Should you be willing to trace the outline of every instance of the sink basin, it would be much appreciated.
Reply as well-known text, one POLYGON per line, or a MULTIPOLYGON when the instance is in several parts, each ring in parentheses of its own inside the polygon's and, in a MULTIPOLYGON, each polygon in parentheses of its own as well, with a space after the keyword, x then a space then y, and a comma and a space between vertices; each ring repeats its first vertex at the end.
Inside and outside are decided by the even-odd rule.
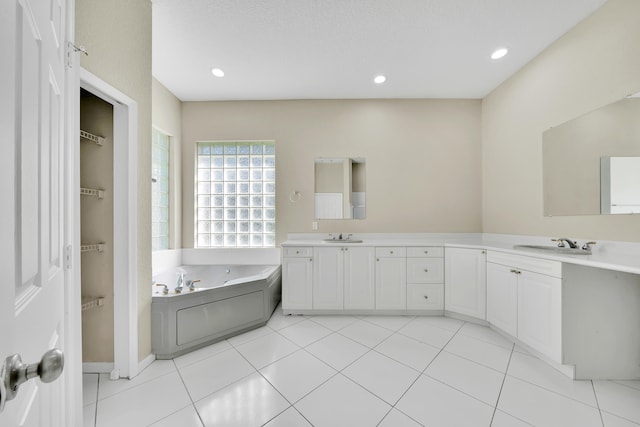
POLYGON ((534 250, 555 253, 560 254, 583 255, 590 255, 592 254, 591 250, 585 250, 578 248, 569 248, 565 247, 563 248, 555 246, 539 245, 515 245, 514 247, 515 249, 534 250))
POLYGON ((361 243, 364 241, 357 239, 324 239, 323 241, 327 243, 336 243, 340 244, 347 243, 361 243))

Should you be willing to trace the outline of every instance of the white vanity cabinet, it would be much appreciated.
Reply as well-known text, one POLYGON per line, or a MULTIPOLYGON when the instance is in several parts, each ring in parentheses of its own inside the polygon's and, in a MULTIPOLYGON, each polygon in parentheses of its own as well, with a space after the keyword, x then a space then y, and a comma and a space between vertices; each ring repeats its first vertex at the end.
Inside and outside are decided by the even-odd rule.
POLYGON ((313 248, 314 265, 313 270, 313 308, 324 310, 359 309, 373 309, 375 304, 374 281, 374 253, 372 247, 352 246, 324 246, 313 248))
POLYGON ((375 260, 373 247, 346 247, 344 253, 344 309, 375 309, 375 260))
POLYGON ((562 266, 560 262, 525 256, 490 251, 487 258, 487 320, 493 325, 508 333, 558 363, 562 363, 562 266))
POLYGON ((406 292, 407 298, 407 310, 444 310, 444 249, 441 247, 407 247, 407 288, 406 292))
POLYGON ((446 247, 445 252, 445 311, 457 313, 483 320, 486 318, 486 251, 481 249, 446 247))
POLYGON ((407 269, 406 258, 406 247, 375 247, 375 254, 376 258, 375 273, 375 309, 381 309, 404 310, 407 308, 406 285, 406 273, 407 269))
POLYGON ((518 276, 516 270, 510 267, 490 262, 487 262, 487 283, 486 320, 494 326, 515 337, 517 336, 517 306, 518 276))
POLYGON ((312 280, 313 264, 313 251, 311 247, 287 247, 283 249, 282 276, 282 281, 284 285, 282 288, 282 306, 284 310, 293 309, 302 309, 300 310, 312 309, 312 294, 313 284, 312 280))

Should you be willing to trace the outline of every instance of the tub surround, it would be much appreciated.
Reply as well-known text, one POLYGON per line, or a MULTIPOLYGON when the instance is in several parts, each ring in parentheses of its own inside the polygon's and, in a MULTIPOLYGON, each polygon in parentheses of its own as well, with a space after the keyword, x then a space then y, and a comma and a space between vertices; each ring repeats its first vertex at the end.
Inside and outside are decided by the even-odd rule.
POLYGON ((167 270, 172 270, 182 265, 205 265, 209 264, 230 265, 275 265, 280 263, 281 252, 279 248, 183 248, 158 251, 153 252, 152 263, 153 276, 155 277, 167 270))
POLYGON ((158 359, 170 359, 227 338, 265 325, 280 301, 281 289, 281 271, 279 265, 266 266, 230 265, 184 265, 173 271, 166 271, 155 278, 166 283, 171 293, 164 295, 154 293, 151 307, 152 323, 152 349, 158 359), (192 292, 185 286, 181 293, 174 293, 175 277, 183 273, 186 279, 199 279, 201 287, 192 292))
MULTIPOLYGON (((572 255, 513 248, 521 244, 554 245, 550 237, 486 234, 356 234, 351 237, 363 243, 345 243, 323 242, 327 234, 291 234, 283 245, 283 313, 288 314, 410 314, 444 315, 484 324, 509 337, 569 377, 576 379, 640 379, 640 333, 637 327, 640 323, 640 243, 599 241, 593 246, 591 255, 572 255), (419 285, 408 279, 407 271, 415 261, 424 268, 425 280, 419 285), (365 305, 355 306, 346 303, 354 294, 365 305), (421 296, 432 305, 414 308, 421 296), (438 273, 443 257, 446 272, 442 278, 438 273), (361 253, 352 264, 349 253, 361 253), (354 293, 353 277, 360 286, 354 293), (431 257, 429 266, 420 264, 431 257), (424 256, 423 260, 411 257, 424 256)), ((590 240, 578 238, 580 245, 590 240)))

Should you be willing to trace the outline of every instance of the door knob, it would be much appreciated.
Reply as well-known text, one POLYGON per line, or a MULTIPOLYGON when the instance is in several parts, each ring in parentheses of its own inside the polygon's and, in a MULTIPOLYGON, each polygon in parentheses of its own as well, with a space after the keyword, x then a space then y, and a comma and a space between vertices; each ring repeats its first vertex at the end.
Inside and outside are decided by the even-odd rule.
POLYGON ((64 355, 62 351, 58 349, 51 349, 45 353, 39 363, 27 364, 23 363, 19 354, 15 354, 6 358, 0 370, 0 411, 2 410, 5 402, 14 399, 21 384, 35 377, 40 377, 41 382, 48 383, 54 381, 61 375, 64 367, 64 355))

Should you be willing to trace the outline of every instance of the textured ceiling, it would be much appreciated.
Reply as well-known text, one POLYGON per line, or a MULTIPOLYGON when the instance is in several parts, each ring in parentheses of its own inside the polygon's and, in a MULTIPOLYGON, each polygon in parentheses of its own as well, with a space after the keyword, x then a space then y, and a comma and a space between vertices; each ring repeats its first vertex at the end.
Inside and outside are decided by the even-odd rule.
POLYGON ((603 4, 607 0, 153 0, 153 75, 182 101, 223 100, 403 98, 482 98, 571 28, 603 4), (494 48, 507 46, 511 53, 499 60, 490 60, 494 48), (388 81, 381 85, 371 83, 376 74, 386 74, 388 81), (212 77, 211 67, 221 68, 227 74, 222 78, 212 77))

